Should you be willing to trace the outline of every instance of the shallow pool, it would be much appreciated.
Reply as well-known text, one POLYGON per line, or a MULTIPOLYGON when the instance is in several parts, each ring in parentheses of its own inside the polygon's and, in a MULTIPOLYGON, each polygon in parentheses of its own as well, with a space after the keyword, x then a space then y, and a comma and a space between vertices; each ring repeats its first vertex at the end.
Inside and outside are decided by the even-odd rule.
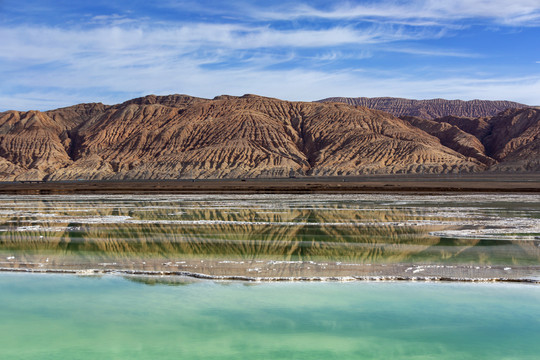
POLYGON ((118 276, 88 277, 46 274, 5 274, 0 274, 0 359, 302 359, 537 359, 540 352, 540 286, 520 284, 477 284, 394 282, 316 283, 253 283, 197 281, 179 277, 125 278, 118 276))

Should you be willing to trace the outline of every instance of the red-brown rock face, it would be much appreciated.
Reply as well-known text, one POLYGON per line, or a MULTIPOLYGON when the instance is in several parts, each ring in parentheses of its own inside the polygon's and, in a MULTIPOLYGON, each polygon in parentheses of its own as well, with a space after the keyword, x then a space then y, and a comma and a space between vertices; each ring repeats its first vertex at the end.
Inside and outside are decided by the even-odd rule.
POLYGON ((538 109, 519 110, 530 115, 513 114, 522 120, 511 121, 502 115, 501 120, 451 120, 455 125, 442 120, 400 119, 384 112, 341 104, 290 102, 250 95, 241 97, 221 96, 211 100, 196 98, 184 95, 156 96, 152 95, 117 105, 83 104, 46 112, 0 112, 0 180, 44 179, 52 180, 73 179, 114 179, 280 177, 294 175, 350 175, 370 173, 436 173, 481 171, 503 159, 536 154, 533 145, 525 150, 520 147, 524 142, 535 145, 534 132, 538 125, 538 109), (513 130, 511 137, 503 137, 503 126, 519 126, 521 130, 513 130), (465 130, 458 125, 460 121, 471 126, 465 130), (490 152, 498 154, 492 160, 490 152))
POLYGON ((40 179, 60 168, 70 165, 72 161, 65 149, 66 142, 65 129, 62 123, 53 120, 43 113, 37 111, 21 112, 10 111, 0 114, 0 175, 3 179, 12 180, 40 179))
POLYGON ((510 171, 540 171, 540 110, 536 108, 518 109, 510 109, 501 113, 490 120, 490 124, 492 127, 490 134, 485 138, 486 150, 496 159, 501 162, 496 167, 497 170, 510 171))
MULTIPOLYGON (((445 120, 454 120, 457 118, 446 118, 431 120, 422 119, 415 117, 402 117, 402 119, 408 122, 412 125, 436 137, 440 140, 441 144, 461 154, 475 159, 488 166, 495 164, 495 160, 486 155, 486 150, 479 138, 468 132, 461 129, 460 126, 453 125, 445 120)), ((477 130, 473 128, 469 130, 477 130)), ((462 122, 467 125, 467 122, 462 122)), ((467 126, 463 128, 468 128, 467 126)))

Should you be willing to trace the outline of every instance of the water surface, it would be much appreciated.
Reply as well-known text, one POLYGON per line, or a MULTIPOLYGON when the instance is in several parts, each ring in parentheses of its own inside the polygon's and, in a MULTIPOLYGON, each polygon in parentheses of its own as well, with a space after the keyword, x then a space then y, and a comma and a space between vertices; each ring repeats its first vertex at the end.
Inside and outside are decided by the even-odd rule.
POLYGON ((121 196, 0 196, 0 269, 29 269, 34 271, 61 270, 131 271, 204 274, 214 276, 274 277, 383 276, 449 276, 455 278, 495 278, 538 279, 540 274, 540 195, 516 195, 478 194, 437 196, 427 195, 420 196, 390 194, 318 195, 195 195, 121 196))
POLYGON ((7 359, 178 359, 491 359, 537 359, 540 352, 540 287, 535 285, 491 284, 359 282, 350 283, 272 283, 249 285, 241 282, 223 283, 174 278, 124 278, 117 276, 90 277, 44 274, 5 274, 0 274, 0 357, 7 359))

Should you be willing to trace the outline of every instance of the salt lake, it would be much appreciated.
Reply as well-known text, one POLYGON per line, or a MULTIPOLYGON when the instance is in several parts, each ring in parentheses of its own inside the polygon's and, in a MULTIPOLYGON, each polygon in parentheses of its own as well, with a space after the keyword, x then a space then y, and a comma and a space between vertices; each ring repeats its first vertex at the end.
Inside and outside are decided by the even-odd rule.
POLYGON ((540 348, 537 338, 540 328, 540 195, 429 195, 369 194, 345 195, 208 195, 24 196, 0 196, 0 357, 12 359, 145 359, 149 358, 226 359, 537 359, 540 348))

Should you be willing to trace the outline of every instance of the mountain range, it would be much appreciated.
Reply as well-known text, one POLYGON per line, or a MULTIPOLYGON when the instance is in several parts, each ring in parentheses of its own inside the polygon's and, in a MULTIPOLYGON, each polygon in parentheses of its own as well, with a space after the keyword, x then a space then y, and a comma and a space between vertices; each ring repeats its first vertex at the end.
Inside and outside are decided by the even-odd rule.
POLYGON ((487 171, 504 171, 519 172, 540 170, 540 109, 510 102, 458 103, 459 112, 446 112, 457 103, 433 100, 426 114, 404 110, 410 100, 395 99, 395 106, 384 111, 338 102, 292 102, 252 95, 238 97, 223 95, 210 100, 184 95, 155 96, 150 95, 115 105, 106 105, 99 103, 84 104, 48 111, 8 111, 0 113, 0 180, 149 179, 278 177, 301 176, 341 176, 367 174, 438 173, 463 173, 487 171))
POLYGON ((500 112, 510 108, 522 108, 527 107, 527 105, 515 102, 505 101, 470 100, 471 101, 437 99, 425 100, 417 100, 400 98, 382 97, 373 98, 359 97, 355 98, 341 97, 334 97, 321 100, 318 102, 341 102, 356 106, 362 106, 387 112, 396 116, 414 116, 430 120, 447 116, 468 117, 483 117, 494 116, 500 112))

